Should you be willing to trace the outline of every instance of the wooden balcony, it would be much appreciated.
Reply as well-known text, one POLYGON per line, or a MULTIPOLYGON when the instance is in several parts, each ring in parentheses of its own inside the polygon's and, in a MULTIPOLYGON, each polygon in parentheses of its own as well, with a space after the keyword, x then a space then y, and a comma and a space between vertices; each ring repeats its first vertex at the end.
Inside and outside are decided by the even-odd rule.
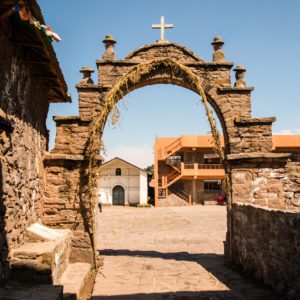
MULTIPOLYGON (((168 141, 162 142, 161 141, 159 145, 156 146, 155 152, 156 150, 156 155, 158 160, 164 160, 171 155, 184 148, 189 149, 198 149, 196 148, 205 149, 210 149, 213 153, 213 147, 214 143, 212 137, 210 136, 198 136, 188 135, 184 135, 178 138, 169 139, 168 141)), ((224 142, 222 137, 221 142, 222 147, 224 147, 224 142)))
POLYGON ((180 172, 175 170, 165 176, 161 176, 158 181, 158 186, 163 188, 167 188, 180 179, 186 179, 195 178, 205 180, 219 179, 223 179, 225 176, 224 166, 221 164, 200 164, 196 163, 192 164, 186 164, 182 162, 180 165, 180 172))
POLYGON ((200 164, 196 163, 192 164, 187 164, 181 163, 181 173, 182 177, 197 177, 197 179, 223 179, 225 176, 224 166, 221 164, 200 164))

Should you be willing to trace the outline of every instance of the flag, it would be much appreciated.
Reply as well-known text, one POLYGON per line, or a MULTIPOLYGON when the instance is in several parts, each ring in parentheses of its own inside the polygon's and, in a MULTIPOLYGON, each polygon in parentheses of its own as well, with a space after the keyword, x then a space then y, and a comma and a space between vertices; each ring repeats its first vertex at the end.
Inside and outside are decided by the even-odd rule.
POLYGON ((19 12, 18 10, 19 14, 19 15, 21 19, 22 20, 29 20, 29 16, 27 12, 26 11, 25 7, 19 7, 19 12))
POLYGON ((19 14, 20 19, 25 21, 29 21, 30 24, 34 26, 46 35, 51 42, 53 41, 53 39, 58 42, 62 40, 61 39, 59 35, 57 33, 53 32, 50 26, 42 24, 32 16, 30 12, 28 14, 25 8, 25 6, 21 6, 17 3, 15 3, 12 8, 15 12, 19 14))

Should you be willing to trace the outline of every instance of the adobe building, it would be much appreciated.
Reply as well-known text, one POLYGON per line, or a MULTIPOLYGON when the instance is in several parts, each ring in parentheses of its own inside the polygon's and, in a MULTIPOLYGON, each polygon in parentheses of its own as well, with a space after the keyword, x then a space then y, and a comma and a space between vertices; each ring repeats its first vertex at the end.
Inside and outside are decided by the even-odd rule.
POLYGON ((117 157, 102 164, 100 168, 100 177, 98 182, 99 190, 99 201, 104 205, 118 205, 125 206, 147 205, 148 190, 147 183, 147 172, 144 170, 120 158, 117 157))
MULTIPOLYGON (((197 203, 206 204, 215 204, 217 196, 220 194, 224 195, 224 180, 225 174, 224 167, 214 150, 212 137, 207 135, 184 135, 180 137, 161 137, 156 139, 154 147, 154 172, 155 176, 154 180, 155 184, 155 206, 187 205, 197 203)), ((294 162, 300 162, 300 135, 273 135, 273 153, 291 153, 290 161, 294 162)), ((224 148, 224 142, 222 137, 221 143, 224 148)))
MULTIPOLYGON (((26 230, 34 223, 39 222, 42 215, 42 199, 44 195, 44 161, 48 144, 48 131, 46 127, 46 120, 50 103, 58 103, 71 102, 67 92, 67 87, 52 45, 48 38, 27 21, 23 21, 15 10, 16 1, 5 0, 0 2, 0 109, 0 243, 0 282, 8 280, 11 274, 13 255, 13 251, 26 243, 26 230)), ((43 15, 36 1, 26 1, 26 9, 37 22, 44 24, 43 15)))

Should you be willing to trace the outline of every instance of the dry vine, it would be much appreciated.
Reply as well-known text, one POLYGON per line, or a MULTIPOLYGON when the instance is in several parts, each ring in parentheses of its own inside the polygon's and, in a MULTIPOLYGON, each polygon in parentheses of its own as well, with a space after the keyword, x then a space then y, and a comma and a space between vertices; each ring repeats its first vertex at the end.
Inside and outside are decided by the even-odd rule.
MULTIPOLYGON (((88 185, 84 201, 88 211, 89 223, 91 227, 90 231, 96 260, 95 237, 94 233, 96 220, 95 212, 95 208, 97 201, 96 193, 98 168, 97 157, 99 155, 100 143, 100 139, 107 119, 110 113, 113 112, 113 120, 118 121, 119 117, 119 112, 115 105, 125 94, 129 92, 129 86, 133 86, 141 81, 142 77, 150 74, 150 72, 157 71, 162 68, 169 68, 171 72, 171 76, 180 75, 185 78, 195 92, 197 92, 201 97, 205 107, 207 117, 210 125, 214 143, 214 147, 222 162, 225 163, 225 157, 222 149, 220 137, 214 118, 204 91, 196 75, 185 66, 170 59, 165 59, 140 64, 134 67, 117 82, 109 91, 105 98, 105 104, 101 111, 93 123, 87 144, 86 158, 88 161, 88 185)), ((228 177, 226 177, 225 182, 227 193, 230 201, 230 187, 228 177)))

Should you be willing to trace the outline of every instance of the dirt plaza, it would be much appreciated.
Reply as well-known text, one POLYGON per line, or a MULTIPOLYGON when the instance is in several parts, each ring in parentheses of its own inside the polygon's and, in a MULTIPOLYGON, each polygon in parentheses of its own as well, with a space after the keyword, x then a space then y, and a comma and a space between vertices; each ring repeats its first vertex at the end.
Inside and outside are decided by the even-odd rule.
POLYGON ((159 208, 104 207, 99 223, 98 248, 103 257, 103 266, 99 269, 94 288, 92 299, 268 299, 275 298, 269 290, 243 277, 237 272, 225 266, 223 244, 226 233, 226 206, 195 206, 159 208))

